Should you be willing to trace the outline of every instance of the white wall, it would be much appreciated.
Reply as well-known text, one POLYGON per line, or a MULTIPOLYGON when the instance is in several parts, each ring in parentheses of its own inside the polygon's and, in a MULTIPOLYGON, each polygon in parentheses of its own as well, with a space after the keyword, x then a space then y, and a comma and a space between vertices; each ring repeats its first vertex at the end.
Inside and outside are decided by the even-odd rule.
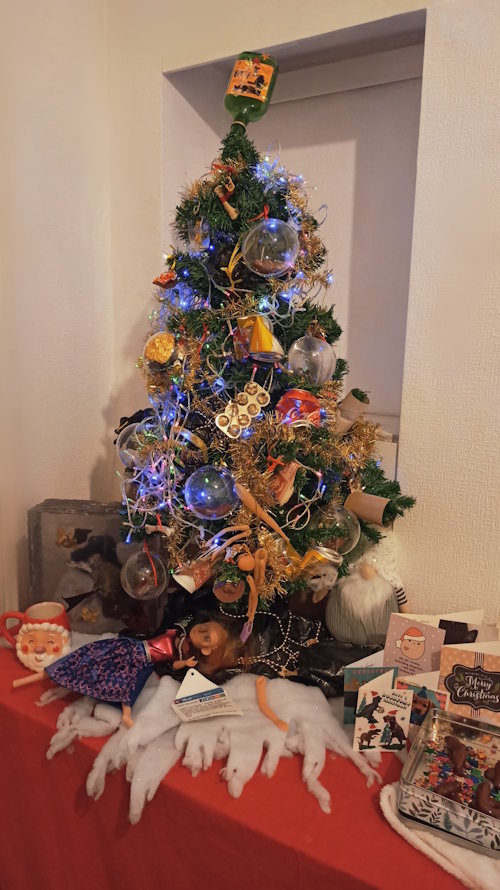
MULTIPOLYGON (((18 451, 29 452, 30 485, 24 501, 33 503, 45 496, 85 496, 91 489, 104 499, 111 492, 111 447, 102 445, 120 411, 133 408, 142 400, 141 381, 133 372, 150 304, 150 284, 163 248, 161 208, 161 71, 237 54, 243 47, 259 48, 419 8, 413 0, 312 0, 305 16, 303 0, 254 1, 251 14, 238 21, 222 0, 173 6, 160 0, 107 0, 108 22, 104 23, 105 1, 25 0, 9 10, 7 42, 13 96, 7 139, 12 147, 7 212, 10 234, 2 261, 14 336, 8 336, 9 384, 29 418, 29 431, 37 441, 21 436, 18 451), (28 332, 23 353, 17 350, 26 317, 28 332), (110 158, 102 144, 109 126, 110 158), (103 98, 109 76, 109 98, 103 98)), ((429 3, 426 42, 402 421, 401 472, 404 486, 417 494, 420 502, 411 519, 399 524, 398 535, 403 541, 402 567, 418 607, 480 603, 489 598, 491 612, 498 601, 495 511, 491 493, 499 483, 494 468, 495 397, 493 367, 499 348, 493 341, 494 287, 500 271, 500 259, 494 247, 493 211, 499 198, 497 85, 500 73, 497 0, 435 0, 429 3), (455 225, 466 217, 472 222, 469 229, 455 225)), ((11 500, 7 526, 15 540, 20 534, 11 514, 22 516, 24 502, 11 500)), ((3 574, 12 579, 13 549, 9 546, 3 574)), ((182 131, 177 133, 180 154, 188 154, 182 131)))
POLYGON ((109 105, 107 39, 107 6, 105 0, 21 2, 2 7, 1 39, 2 139, 1 189, 2 197, 2 438, 2 519, 1 534, 3 597, 7 606, 15 604, 18 569, 21 589, 26 585, 25 509, 47 497, 89 497, 92 493, 107 497, 112 472, 106 407, 111 388, 115 345, 111 283, 109 189, 109 105))
POLYGON ((435 4, 429 13, 426 39, 410 291, 407 329, 399 473, 403 487, 417 494, 418 506, 398 531, 403 553, 402 565, 409 587, 420 604, 435 607, 485 604, 492 617, 500 608, 499 487, 498 437, 500 432, 500 402, 498 394, 500 343, 500 253, 498 247, 500 211, 500 167, 498 161, 500 122, 498 87, 500 75, 500 5, 494 0, 473 4, 462 2, 435 4))

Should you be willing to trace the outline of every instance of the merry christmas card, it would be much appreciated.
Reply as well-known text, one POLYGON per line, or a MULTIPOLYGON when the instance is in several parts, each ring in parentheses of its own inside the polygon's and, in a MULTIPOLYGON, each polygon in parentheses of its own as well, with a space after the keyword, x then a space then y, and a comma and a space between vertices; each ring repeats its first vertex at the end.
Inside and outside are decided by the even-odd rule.
POLYGON ((466 644, 459 646, 443 646, 440 664, 439 689, 449 694, 449 711, 460 715, 494 724, 500 725, 500 642, 487 642, 483 643, 466 644))
POLYGON ((384 665, 397 665, 400 675, 412 675, 439 669, 441 649, 443 645, 445 636, 445 630, 425 623, 417 621, 405 614, 393 613, 390 618, 383 658, 384 665))
POLYGON ((389 751, 402 750, 406 743, 410 718, 413 695, 411 691, 392 688, 395 674, 393 669, 359 687, 356 709, 353 748, 359 751, 374 749, 389 751))

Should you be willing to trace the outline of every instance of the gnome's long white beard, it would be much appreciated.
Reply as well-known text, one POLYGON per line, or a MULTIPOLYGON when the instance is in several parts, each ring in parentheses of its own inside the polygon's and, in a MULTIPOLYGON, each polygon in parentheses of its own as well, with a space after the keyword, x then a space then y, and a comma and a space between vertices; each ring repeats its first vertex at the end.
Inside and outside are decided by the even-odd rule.
POLYGON ((392 584, 377 573, 371 578, 366 580, 362 577, 359 567, 356 566, 349 575, 341 579, 329 598, 326 609, 325 621, 330 632, 336 639, 360 645, 379 643, 384 641, 391 612, 398 610, 392 584))

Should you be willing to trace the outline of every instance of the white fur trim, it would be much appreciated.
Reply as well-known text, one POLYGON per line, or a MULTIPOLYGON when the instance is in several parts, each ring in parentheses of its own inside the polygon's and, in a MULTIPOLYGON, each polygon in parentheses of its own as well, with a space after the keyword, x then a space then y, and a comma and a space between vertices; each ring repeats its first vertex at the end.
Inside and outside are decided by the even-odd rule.
POLYGON ((21 626, 16 636, 16 640, 19 635, 39 630, 45 631, 53 633, 58 633, 66 639, 69 639, 69 635, 68 630, 59 624, 46 622, 40 623, 26 623, 21 626))
MULTIPOLYGON (((410 844, 460 881, 467 887, 473 890, 496 890, 500 885, 500 862, 478 852, 464 848, 446 839, 446 835, 437 836, 418 828, 418 824, 410 828, 399 819, 397 807, 397 795, 398 783, 384 786, 380 793, 380 804, 383 815, 394 830, 410 844)), ((439 882, 437 876, 432 886, 438 886, 439 882)))

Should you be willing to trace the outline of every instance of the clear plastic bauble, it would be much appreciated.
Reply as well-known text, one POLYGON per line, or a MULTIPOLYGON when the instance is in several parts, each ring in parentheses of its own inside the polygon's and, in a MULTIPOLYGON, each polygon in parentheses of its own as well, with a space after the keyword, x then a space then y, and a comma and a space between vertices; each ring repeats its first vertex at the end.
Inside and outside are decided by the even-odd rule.
POLYGON ((228 515, 237 507, 239 500, 235 487, 235 482, 230 472, 226 468, 207 465, 196 470, 189 476, 184 489, 184 496, 187 505, 198 518, 212 520, 221 519, 228 515))
POLYGON ((328 512, 323 513, 320 509, 313 518, 311 525, 316 528, 327 527, 333 529, 332 536, 327 539, 320 542, 322 546, 333 550, 342 555, 349 553, 355 547, 359 540, 361 532, 359 521, 355 515, 344 507, 339 506, 335 508, 328 508, 328 512))
POLYGON ((116 441, 116 452, 121 462, 128 468, 132 468, 143 463, 140 458, 139 453, 141 444, 137 436, 137 431, 140 426, 138 423, 131 423, 124 427, 120 432, 116 441))
POLYGON ((249 229, 243 240, 241 249, 244 261, 248 268, 256 274, 264 277, 281 276, 293 267, 299 251, 299 243, 297 233, 294 227, 288 223, 278 219, 271 218, 258 221, 249 229))
POLYGON ((139 551, 129 557, 122 567, 120 576, 122 587, 132 598, 141 600, 157 598, 165 589, 167 584, 167 574, 164 564, 158 555, 149 552, 139 551))
POLYGON ((336 355, 332 347, 327 341, 307 333, 292 344, 288 353, 288 367, 290 371, 304 375, 313 385, 321 385, 332 378, 336 365, 336 355))

